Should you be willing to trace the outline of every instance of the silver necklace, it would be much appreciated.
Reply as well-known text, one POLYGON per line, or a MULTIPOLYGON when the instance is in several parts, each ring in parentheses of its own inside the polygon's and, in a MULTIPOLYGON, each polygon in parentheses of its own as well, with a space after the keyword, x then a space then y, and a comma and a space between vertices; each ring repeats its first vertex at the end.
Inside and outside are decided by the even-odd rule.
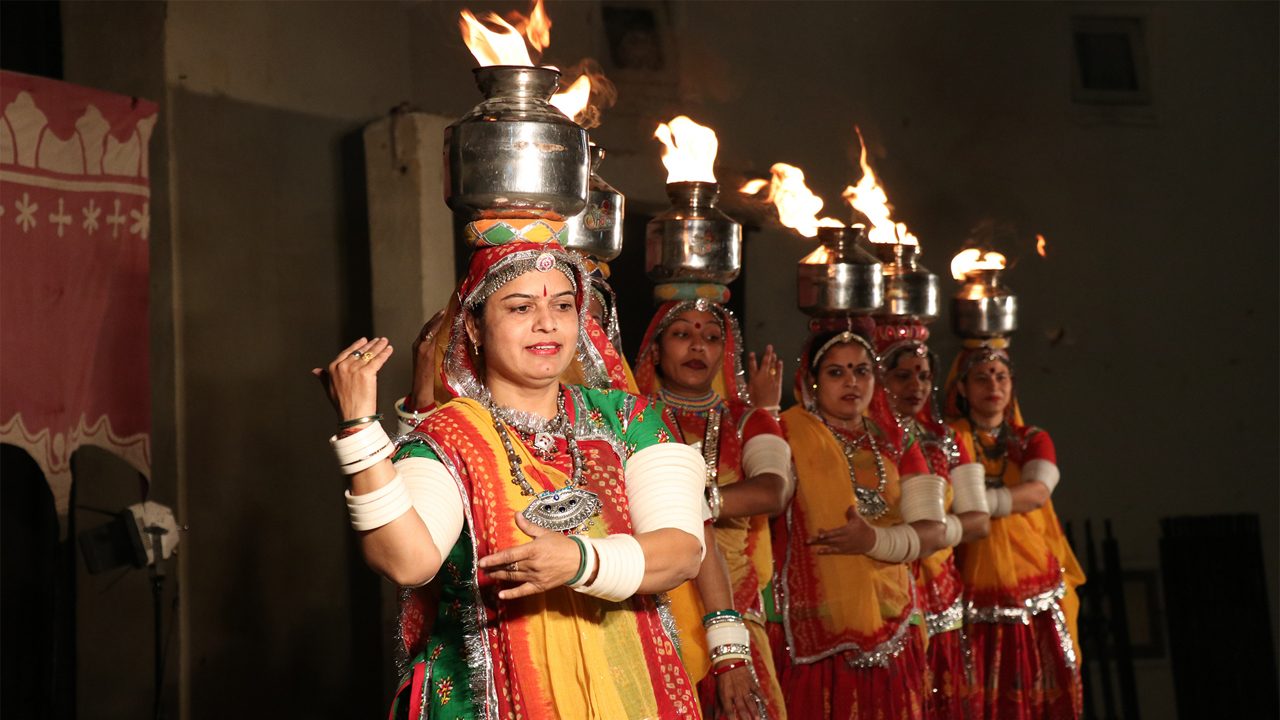
POLYGON ((840 444, 844 453, 851 484, 854 491, 859 514, 868 519, 878 519, 888 512, 888 504, 883 495, 887 485, 887 474, 883 458, 876 443, 867 418, 862 417, 863 435, 852 440, 848 439, 819 413, 819 417, 832 435, 840 444), (854 458, 861 438, 866 438, 875 461, 878 482, 875 489, 866 488, 859 485, 856 478, 854 458))
POLYGON ((542 528, 559 532, 576 533, 587 530, 603 506, 597 494, 585 489, 583 458, 565 408, 564 394, 562 390, 557 397, 557 414, 552 420, 498 406, 490 399, 485 403, 507 454, 513 482, 521 488, 521 495, 534 497, 522 513, 526 519, 542 528), (565 438, 572 469, 564 487, 539 492, 534 489, 523 472, 521 459, 515 450, 507 425, 534 438, 534 446, 540 457, 549 460, 555 456, 555 435, 561 435, 565 438), (551 458, 547 458, 543 447, 549 447, 551 458))
POLYGON ((1007 469, 1008 459, 1007 434, 1007 425, 1004 421, 994 427, 986 427, 970 418, 969 421, 974 430, 973 437, 973 443, 976 451, 981 457, 981 461, 985 469, 988 462, 1000 462, 999 468, 996 474, 985 473, 985 483, 988 488, 1000 488, 1005 486, 1003 478, 1007 469), (979 433, 985 433, 993 438, 993 446, 989 451, 983 443, 979 433))

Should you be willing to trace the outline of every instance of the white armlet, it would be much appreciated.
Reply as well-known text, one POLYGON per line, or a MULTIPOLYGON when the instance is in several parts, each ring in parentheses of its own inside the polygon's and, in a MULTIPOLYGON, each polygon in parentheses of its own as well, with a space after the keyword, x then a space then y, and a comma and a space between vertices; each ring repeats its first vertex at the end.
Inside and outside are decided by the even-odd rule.
POLYGON ((610 601, 621 601, 633 596, 643 580, 645 569, 645 560, 642 548, 633 536, 624 534, 614 534, 604 538, 582 538, 597 554, 597 577, 590 585, 575 587, 576 591, 610 601))
POLYGON ((403 515, 412 509, 412 499, 401 476, 397 473, 391 482, 371 492, 353 496, 349 490, 345 492, 345 496, 352 526, 356 531, 371 531, 386 525, 403 515))
POLYGON ((981 463, 972 462, 960 465, 952 469, 950 474, 954 493, 953 498, 952 511, 958 514, 969 512, 979 512, 990 515, 990 511, 985 490, 985 471, 981 463))
POLYGON ((1023 481, 1030 481, 1039 482, 1047 487, 1051 495, 1055 489, 1060 479, 1060 473, 1056 464, 1045 459, 1033 459, 1023 464, 1021 471, 1021 477, 1023 481))
POLYGON ((443 562, 459 537, 464 523, 464 508, 457 484, 443 464, 436 460, 418 457, 407 457, 396 463, 396 468, 408 489, 414 508, 426 526, 443 562))
POLYGON ((420 423, 424 419, 435 409, 436 405, 434 403, 426 409, 420 412, 416 410, 410 411, 408 407, 409 396, 405 396, 395 403, 395 408, 397 415, 397 424, 398 434, 404 435, 415 430, 420 423))
POLYGON ((911 526, 906 524, 899 524, 886 528, 874 527, 876 539, 872 548, 866 555, 886 563, 905 563, 919 558, 920 542, 919 536, 911 526))
POLYGON ((945 500, 946 482, 941 476, 926 474, 910 476, 902 481, 900 508, 903 519, 906 523, 921 521, 943 522, 945 515, 945 500))
POLYGON ((636 534, 668 528, 681 530, 696 538, 704 555, 706 551, 703 528, 704 489, 706 468, 703 458, 697 451, 686 445, 674 443, 663 443, 650 446, 632 455, 625 467, 626 490, 633 530, 636 534))
POLYGON ((1012 498, 1011 491, 1006 487, 990 488, 985 490, 986 499, 990 510, 990 517, 997 518, 1005 517, 1011 514, 1012 510, 1012 498))
POLYGON ((948 514, 944 521, 946 526, 944 540, 946 547, 954 547, 961 543, 963 536, 963 526, 959 517, 953 514, 948 514))
POLYGON ((789 444, 781 436, 770 434, 761 434, 753 437, 744 444, 742 452, 742 465, 745 478, 763 474, 775 474, 785 479, 790 476, 791 460, 791 452, 789 444))

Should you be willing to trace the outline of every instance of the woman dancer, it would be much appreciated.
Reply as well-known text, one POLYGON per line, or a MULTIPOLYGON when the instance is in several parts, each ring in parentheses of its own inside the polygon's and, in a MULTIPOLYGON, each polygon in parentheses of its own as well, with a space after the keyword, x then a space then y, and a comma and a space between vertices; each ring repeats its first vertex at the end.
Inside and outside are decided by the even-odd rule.
MULTIPOLYGON (((376 419, 376 374, 392 351, 385 339, 359 340, 329 364, 327 378, 342 420, 333 443, 342 470, 352 478, 347 504, 365 556, 372 568, 406 589, 401 621, 405 669, 392 717, 465 717, 684 718, 699 715, 698 704, 654 597, 695 575, 700 561, 703 533, 700 507, 703 471, 700 455, 673 439, 660 407, 623 392, 562 385, 558 380, 579 356, 581 374, 604 387, 619 374, 584 329, 587 280, 580 263, 553 240, 540 244, 520 239, 477 249, 444 321, 442 378, 453 399, 430 414, 397 452, 376 419)), ((541 221, 505 221, 520 231, 541 221)), ((472 234, 485 237, 479 221, 472 234)))
POLYGON ((991 515, 989 536, 961 547, 958 564, 968 597, 966 623, 975 661, 976 678, 985 718, 992 720, 1077 719, 1082 703, 1075 625, 1078 602, 1074 589, 1085 581, 1083 573, 1064 536, 1049 497, 1060 480, 1054 447, 1047 432, 1024 424, 1014 394, 1012 367, 1002 339, 965 348, 957 358, 947 381, 945 409, 960 445, 983 464, 991 515))
POLYGON ((792 449, 797 476, 795 494, 781 522, 776 523, 775 554, 781 556, 775 587, 788 646, 780 681, 792 717, 918 719, 923 713, 925 660, 923 631, 913 619, 917 612, 912 561, 941 547, 944 532, 942 504, 943 479, 930 474, 918 446, 910 443, 890 417, 867 417, 875 387, 876 356, 869 338, 870 320, 850 319, 849 325, 857 329, 819 331, 806 343, 797 375, 797 394, 802 404, 782 413, 783 426, 792 449))
MULTIPOLYGON (((708 497, 718 547, 726 564, 732 588, 732 606, 719 608, 704 596, 709 612, 703 619, 712 667, 710 679, 701 683, 705 711, 713 708, 719 684, 719 704, 726 715, 785 718, 785 704, 778 688, 770 647, 764 628, 761 592, 771 576, 773 562, 768 527, 769 517, 781 511, 790 493, 790 454, 777 422, 767 411, 747 406, 741 367, 741 337, 735 317, 720 304, 704 300, 666 302, 658 309, 647 330, 634 369, 640 391, 663 402, 672 413, 684 440, 698 448, 708 469, 708 497), (759 709, 755 697, 745 709, 741 695, 722 691, 744 687, 735 675, 753 673, 758 684, 759 709), (743 632, 726 634, 725 625, 739 626, 743 632)), ((780 387, 780 364, 770 348, 756 370, 774 379, 773 386, 780 387)))
POLYGON ((948 480, 945 548, 921 558, 917 564, 917 586, 927 632, 925 717, 946 720, 980 717, 980 696, 972 691, 975 680, 962 631, 964 610, 963 587, 954 559, 953 546, 987 536, 989 529, 983 470, 954 439, 954 432, 942 421, 936 403, 934 382, 937 359, 926 343, 930 332, 922 323, 906 320, 877 326, 876 332, 885 398, 899 426, 919 445, 930 472, 948 480))

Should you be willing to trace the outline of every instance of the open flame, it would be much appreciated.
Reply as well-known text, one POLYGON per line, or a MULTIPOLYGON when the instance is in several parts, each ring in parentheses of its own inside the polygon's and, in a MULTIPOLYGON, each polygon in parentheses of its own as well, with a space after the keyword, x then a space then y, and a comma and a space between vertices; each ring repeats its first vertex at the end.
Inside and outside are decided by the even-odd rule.
POLYGON ((464 42, 480 66, 504 65, 531 66, 535 65, 529 53, 529 44, 541 51, 549 41, 550 22, 541 8, 541 0, 534 10, 533 17, 541 17, 545 23, 545 27, 533 27, 531 18, 524 21, 524 32, 494 13, 485 14, 484 21, 499 28, 493 31, 467 9, 461 11, 459 24, 464 42), (527 34, 531 29, 537 40, 527 39, 527 34))
POLYGON ((969 248, 956 253, 951 262, 951 273, 956 280, 963 281, 969 273, 980 270, 994 270, 1003 269, 1006 265, 1006 259, 1002 254, 992 251, 984 252, 977 248, 969 248))
POLYGON ((579 122, 579 117, 587 107, 589 101, 592 88, 590 77, 586 74, 582 74, 565 90, 553 95, 549 102, 571 119, 579 122))
POLYGON ((800 168, 783 163, 776 163, 771 168, 771 180, 751 180, 740 189, 745 194, 756 194, 767 184, 770 190, 764 202, 771 202, 776 206, 781 224, 796 231, 803 236, 810 238, 816 236, 818 227, 843 227, 845 223, 830 217, 817 218, 817 214, 825 203, 806 186, 804 173, 800 168))
POLYGON ((892 218, 886 192, 879 184, 876 176, 868 162, 866 145, 861 135, 860 129, 854 126, 861 145, 860 162, 863 175, 856 185, 847 187, 843 192, 843 196, 853 208, 867 218, 871 226, 868 232, 868 240, 877 243, 894 243, 918 245, 918 239, 909 232, 905 223, 895 222, 892 218))
POLYGON ((1046 257, 1047 239, 1041 234, 1037 234, 1036 250, 1040 257, 1046 257))
POLYGON ((667 183, 698 181, 716 183, 713 167, 718 148, 718 141, 715 131, 708 127, 700 125, 684 115, 673 118, 669 123, 659 124, 654 134, 664 145, 662 161, 668 172, 667 183))

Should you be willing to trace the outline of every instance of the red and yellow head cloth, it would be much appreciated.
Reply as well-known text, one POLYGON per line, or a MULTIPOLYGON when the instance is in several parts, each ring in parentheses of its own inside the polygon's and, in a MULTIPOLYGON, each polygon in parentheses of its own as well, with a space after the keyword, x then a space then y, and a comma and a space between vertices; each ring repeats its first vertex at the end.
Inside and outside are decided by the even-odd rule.
POLYGON ((732 312, 721 304, 704 298, 667 301, 659 306, 647 329, 633 368, 636 384, 641 394, 654 395, 662 388, 662 379, 657 367, 659 359, 661 334, 683 313, 692 310, 707 312, 713 315, 723 331, 724 341, 724 352, 711 387, 721 398, 732 401, 749 402, 742 362, 742 337, 739 324, 732 312))
POLYGON ((438 371, 435 394, 438 403, 459 396, 481 399, 487 396, 477 361, 479 356, 465 329, 463 310, 476 310, 498 289, 527 272, 562 271, 573 285, 578 309, 579 333, 576 357, 563 377, 563 381, 601 388, 626 388, 627 383, 620 356, 594 318, 587 311, 587 294, 590 290, 589 274, 577 255, 564 249, 565 223, 540 218, 530 219, 499 218, 471 221, 464 227, 464 238, 473 249, 467 273, 460 281, 447 309, 443 325, 449 332, 434 340, 438 371))
MULTIPOLYGON (((943 415, 947 420, 963 418, 967 416, 959 391, 960 382, 975 365, 988 360, 1001 360, 1012 373, 1012 364, 1008 349, 1010 340, 1006 337, 984 339, 966 338, 949 371, 944 388, 943 415)), ((1005 411, 1005 421, 1017 426, 1022 426, 1024 422, 1017 397, 1015 380, 1012 385, 1011 399, 1005 411)))

